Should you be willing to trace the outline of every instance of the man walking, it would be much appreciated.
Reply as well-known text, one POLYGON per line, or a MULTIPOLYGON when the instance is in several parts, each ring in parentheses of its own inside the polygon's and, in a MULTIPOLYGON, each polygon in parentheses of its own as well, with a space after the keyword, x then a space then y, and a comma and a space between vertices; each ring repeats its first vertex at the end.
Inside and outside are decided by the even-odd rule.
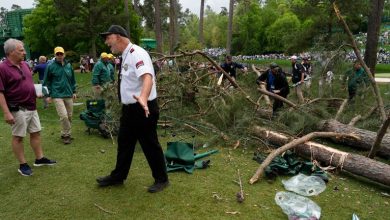
POLYGON ((56 161, 44 157, 41 142, 40 132, 41 128, 39 117, 36 108, 36 95, 32 75, 28 66, 24 60, 26 52, 21 41, 14 39, 8 39, 4 44, 4 49, 7 59, 0 64, 0 106, 3 112, 4 118, 6 123, 11 125, 12 135, 12 149, 15 156, 20 164, 18 171, 23 176, 32 176, 32 168, 28 165, 24 155, 24 149, 23 140, 27 132, 30 134, 30 144, 35 155, 35 161, 34 166, 51 165, 56 164, 56 161))
POLYGON ((97 178, 97 181, 100 187, 106 186, 122 184, 127 177, 129 172, 136 144, 139 141, 145 156, 151 169, 154 182, 148 189, 148 192, 153 193, 163 190, 169 184, 163 151, 158 140, 157 133, 157 123, 159 116, 159 109, 157 101, 156 82, 152 61, 148 53, 142 48, 130 42, 127 32, 123 27, 116 25, 112 25, 107 32, 101 34, 107 44, 113 53, 122 54, 122 62, 120 74, 119 91, 119 97, 122 104, 122 115, 120 121, 120 126, 118 136, 118 149, 115 169, 108 176, 97 178))
POLYGON ((53 100, 58 114, 60 118, 61 124, 61 138, 64 144, 70 144, 72 140, 71 133, 71 125, 73 110, 73 101, 76 97, 76 84, 75 80, 74 71, 72 65, 65 60, 65 50, 61 47, 57 47, 54 49, 55 57, 55 61, 48 66, 45 73, 44 84, 48 88, 50 96, 48 99, 49 104, 53 100))

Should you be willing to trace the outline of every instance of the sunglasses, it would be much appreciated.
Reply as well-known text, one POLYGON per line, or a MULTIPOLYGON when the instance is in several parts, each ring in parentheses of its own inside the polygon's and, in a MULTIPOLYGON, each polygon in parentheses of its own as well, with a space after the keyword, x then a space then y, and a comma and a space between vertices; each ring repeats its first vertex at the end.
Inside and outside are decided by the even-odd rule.
POLYGON ((56 56, 63 56, 65 54, 63 53, 56 53, 56 56))

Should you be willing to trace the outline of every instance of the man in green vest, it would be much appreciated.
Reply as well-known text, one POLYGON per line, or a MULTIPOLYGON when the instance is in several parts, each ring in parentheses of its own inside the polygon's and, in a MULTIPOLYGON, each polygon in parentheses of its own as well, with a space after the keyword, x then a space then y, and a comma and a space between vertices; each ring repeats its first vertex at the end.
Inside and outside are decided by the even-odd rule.
POLYGON ((347 81, 348 86, 349 100, 352 100, 355 96, 359 88, 360 89, 364 89, 369 83, 369 78, 367 74, 361 64, 357 59, 354 63, 354 64, 352 69, 346 72, 345 76, 343 81, 345 82, 345 79, 349 79, 347 81))
POLYGON ((72 139, 71 134, 71 125, 73 110, 73 100, 76 99, 76 83, 73 69, 72 64, 65 60, 65 50, 61 47, 57 47, 54 49, 55 57, 55 61, 50 64, 46 69, 44 79, 44 86, 47 86, 49 92, 49 96, 47 100, 49 104, 53 99, 57 112, 60 118, 62 128, 61 131, 61 138, 64 144, 70 144, 72 139))
POLYGON ((92 82, 94 95, 97 99, 100 95, 103 90, 103 86, 108 83, 112 82, 111 74, 110 71, 110 67, 108 66, 109 62, 109 57, 107 53, 103 52, 103 54, 102 52, 100 58, 98 61, 94 66, 92 73, 92 82))

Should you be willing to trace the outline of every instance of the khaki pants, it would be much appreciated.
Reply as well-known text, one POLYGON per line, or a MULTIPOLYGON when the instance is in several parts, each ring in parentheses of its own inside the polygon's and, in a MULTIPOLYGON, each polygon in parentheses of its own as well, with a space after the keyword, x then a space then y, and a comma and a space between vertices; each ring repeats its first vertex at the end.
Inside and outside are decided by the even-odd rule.
POLYGON ((25 137, 27 132, 30 133, 35 133, 41 131, 41 127, 40 120, 38 114, 36 110, 32 111, 27 110, 25 109, 21 109, 21 110, 13 112, 11 112, 15 120, 15 125, 14 123, 11 127, 13 136, 21 137, 25 137))
POLYGON ((300 104, 303 104, 304 102, 303 92, 302 92, 304 84, 300 84, 296 86, 295 87, 295 91, 297 95, 298 101, 300 104))
POLYGON ((71 98, 54 98, 54 101, 57 112, 60 118, 61 125, 62 129, 61 132, 61 136, 65 137, 66 136, 71 136, 71 125, 73 110, 73 99, 71 98))

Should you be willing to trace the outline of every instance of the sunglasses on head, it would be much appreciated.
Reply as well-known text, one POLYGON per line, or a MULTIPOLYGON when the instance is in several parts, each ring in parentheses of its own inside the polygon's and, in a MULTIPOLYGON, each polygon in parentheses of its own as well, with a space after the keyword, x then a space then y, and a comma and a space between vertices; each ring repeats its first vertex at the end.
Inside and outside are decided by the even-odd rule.
POLYGON ((56 52, 56 56, 63 56, 65 54, 63 53, 59 53, 61 52, 57 53, 56 52))

